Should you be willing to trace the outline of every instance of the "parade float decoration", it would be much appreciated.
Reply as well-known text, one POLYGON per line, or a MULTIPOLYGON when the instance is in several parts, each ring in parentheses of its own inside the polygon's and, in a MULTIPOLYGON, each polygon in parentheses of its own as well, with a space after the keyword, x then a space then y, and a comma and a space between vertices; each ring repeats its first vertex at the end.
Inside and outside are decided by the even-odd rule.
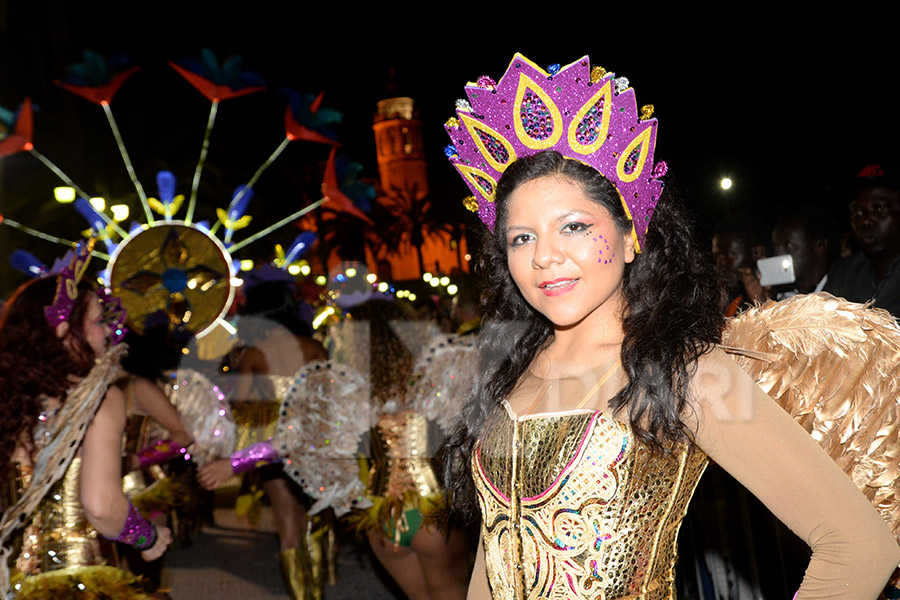
MULTIPOLYGON (((339 145, 332 127, 342 119, 339 112, 322 106, 322 94, 316 96, 280 89, 288 101, 284 114, 285 136, 247 182, 236 189, 227 207, 217 209, 215 223, 195 220, 199 186, 221 102, 266 90, 262 77, 242 69, 241 58, 233 56, 220 64, 212 52, 204 49, 199 60, 184 59, 168 64, 211 103, 199 157, 189 191, 181 195, 174 174, 163 170, 156 175, 156 197, 148 195, 133 166, 111 107, 116 92, 139 70, 121 57, 106 59, 90 51, 85 52, 83 62, 70 68, 66 77, 57 82, 64 89, 102 108, 141 206, 144 222, 133 223, 127 231, 114 219, 88 202, 91 197, 54 163, 33 147, 34 112, 31 102, 26 98, 16 115, 8 111, 0 112, 0 121, 7 124, 0 129, 0 158, 20 152, 29 152, 75 191, 74 208, 90 223, 90 233, 100 241, 93 255, 107 263, 99 275, 102 283, 118 296, 129 314, 129 326, 141 334, 147 317, 163 312, 173 327, 181 327, 201 339, 220 328, 231 329, 224 318, 235 296, 238 269, 236 257, 242 249, 329 201, 328 207, 370 222, 343 190, 335 168, 335 150, 339 145), (322 186, 324 197, 295 211, 271 225, 241 239, 241 232, 253 220, 247 209, 254 195, 254 185, 291 143, 300 140, 332 146, 322 186)), ((316 241, 315 232, 301 232, 286 251, 276 252, 276 259, 286 268, 316 241)), ((71 246, 76 242, 46 234, 2 215, 0 222, 45 240, 71 246)), ((18 269, 39 277, 43 264, 25 251, 18 251, 14 260, 18 269)))

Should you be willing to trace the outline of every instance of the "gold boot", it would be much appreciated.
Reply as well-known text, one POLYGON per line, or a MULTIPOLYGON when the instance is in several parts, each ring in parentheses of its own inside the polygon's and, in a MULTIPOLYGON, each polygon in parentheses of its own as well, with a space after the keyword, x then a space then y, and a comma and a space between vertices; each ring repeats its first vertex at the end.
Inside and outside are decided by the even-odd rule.
POLYGON ((304 542, 301 542, 301 547, 280 551, 280 558, 281 570, 285 585, 292 600, 317 600, 321 598, 314 581, 309 554, 304 542))
POLYGON ((336 561, 336 542, 333 521, 321 513, 310 518, 306 539, 310 557, 316 596, 316 600, 321 600, 326 582, 333 587, 336 583, 335 565, 336 561))

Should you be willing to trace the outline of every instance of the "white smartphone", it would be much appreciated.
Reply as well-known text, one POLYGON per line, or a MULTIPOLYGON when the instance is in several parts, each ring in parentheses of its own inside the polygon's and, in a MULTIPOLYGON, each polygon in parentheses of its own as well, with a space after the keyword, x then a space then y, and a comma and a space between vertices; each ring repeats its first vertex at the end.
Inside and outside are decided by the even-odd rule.
POLYGON ((795 280, 795 276, 792 257, 789 253, 772 257, 763 258, 757 261, 757 268, 760 274, 760 284, 764 287, 793 283, 795 280))

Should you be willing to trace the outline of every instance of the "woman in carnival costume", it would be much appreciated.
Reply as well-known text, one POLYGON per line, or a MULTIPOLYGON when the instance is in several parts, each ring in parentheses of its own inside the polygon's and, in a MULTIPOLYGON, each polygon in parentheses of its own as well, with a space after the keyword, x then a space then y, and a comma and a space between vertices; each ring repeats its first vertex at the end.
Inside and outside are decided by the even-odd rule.
POLYGON ((122 313, 115 300, 77 282, 85 271, 87 254, 81 254, 61 275, 34 280, 21 286, 4 306, 0 324, 0 385, 4 389, 3 451, 0 455, 0 475, 11 484, 0 527, 2 545, 1 582, 3 598, 20 597, 79 597, 92 591, 118 598, 147 598, 134 577, 115 567, 114 556, 104 552, 103 539, 122 542, 138 549, 146 561, 161 557, 172 538, 168 529, 151 525, 122 492, 121 447, 126 405, 121 390, 109 384, 121 375, 119 362, 125 347, 108 344, 123 336, 122 313))
POLYGON ((333 326, 329 336, 333 344, 332 361, 307 364, 296 375, 281 410, 274 446, 284 459, 285 471, 315 500, 309 512, 312 516, 329 507, 338 518, 346 516, 365 531, 374 554, 410 599, 464 599, 468 572, 468 547, 465 534, 457 528, 440 528, 430 517, 445 501, 432 464, 436 433, 448 431, 471 379, 473 346, 457 336, 436 335, 432 325, 416 321, 413 312, 385 299, 369 299, 346 309, 344 320, 333 326), (360 472, 360 449, 366 449, 370 459, 360 472))
POLYGON ((718 304, 720 295, 711 263, 694 242, 680 205, 661 188, 666 164, 652 162, 657 123, 649 105, 638 112, 629 82, 583 60, 545 71, 518 54, 499 83, 485 76, 469 87, 447 129, 453 143, 446 152, 475 195, 467 203, 490 229, 482 260, 491 297, 479 337, 481 366, 458 428, 447 445, 447 480, 455 492, 455 511, 474 520, 480 509, 482 537, 469 590, 469 598, 610 598, 651 600, 675 598, 676 536, 694 488, 710 458, 731 473, 813 548, 813 557, 796 598, 875 598, 900 559, 900 550, 881 517, 827 453, 718 346, 725 324, 718 304))
POLYGON ((271 440, 276 428, 279 409, 297 371, 305 364, 328 357, 324 347, 311 337, 308 325, 300 318, 298 304, 293 295, 293 279, 275 269, 263 269, 262 280, 248 282, 238 328, 243 344, 232 353, 230 368, 237 375, 231 400, 238 429, 238 450, 230 457, 207 464, 198 473, 200 483, 208 489, 217 489, 236 474, 251 473, 258 475, 272 509, 279 541, 279 559, 285 586, 293 600, 321 598, 329 565, 322 549, 333 534, 332 529, 308 520, 306 495, 285 475, 278 454, 271 449, 271 440), (277 279, 270 279, 274 273, 281 273, 277 279))
POLYGON ((430 322, 416 321, 411 307, 384 300, 370 300, 348 310, 351 319, 343 323, 336 334, 333 356, 336 361, 367 374, 374 420, 369 442, 370 465, 366 477, 366 493, 373 506, 356 514, 376 557, 410 599, 463 599, 469 565, 466 535, 460 528, 440 528, 433 518, 436 510, 444 505, 444 495, 430 459, 436 448, 433 436, 448 419, 447 408, 460 405, 464 395, 449 393, 444 408, 428 407, 426 403, 437 398, 437 394, 422 394, 430 377, 423 377, 426 369, 444 369, 458 378, 463 386, 471 371, 471 345, 454 336, 432 335, 430 322))

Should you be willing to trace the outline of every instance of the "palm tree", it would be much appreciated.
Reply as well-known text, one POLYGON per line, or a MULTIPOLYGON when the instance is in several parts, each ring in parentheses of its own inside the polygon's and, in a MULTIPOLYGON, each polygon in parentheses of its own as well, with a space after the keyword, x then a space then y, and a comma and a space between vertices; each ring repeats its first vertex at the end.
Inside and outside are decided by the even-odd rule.
MULTIPOLYGON (((451 234, 451 227, 437 210, 428 197, 419 198, 417 182, 411 182, 405 190, 393 187, 388 194, 390 200, 385 204, 390 214, 390 221, 385 230, 384 237, 396 242, 406 241, 416 250, 420 277, 425 272, 424 259, 422 249, 427 239, 432 237, 442 239, 444 234, 451 234)), ((395 243, 387 251, 395 255, 400 253, 400 243, 395 243)))

